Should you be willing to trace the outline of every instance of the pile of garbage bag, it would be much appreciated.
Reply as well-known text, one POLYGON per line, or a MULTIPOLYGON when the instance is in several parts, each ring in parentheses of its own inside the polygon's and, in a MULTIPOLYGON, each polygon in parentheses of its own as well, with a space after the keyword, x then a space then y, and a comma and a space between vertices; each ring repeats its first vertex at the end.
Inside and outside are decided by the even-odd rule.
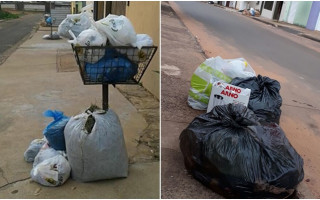
POLYGON ((76 116, 70 118, 66 116, 60 111, 46 110, 43 116, 55 118, 43 131, 44 139, 36 139, 31 142, 24 154, 24 159, 28 162, 33 162, 33 167, 30 173, 31 179, 40 184, 46 186, 59 186, 65 183, 70 176, 76 180, 84 182, 124 177, 128 176, 128 158, 121 125, 117 115, 110 109, 105 111, 93 105, 84 112, 76 116))
POLYGON ((108 16, 95 22, 90 12, 83 12, 79 14, 67 15, 67 18, 63 20, 59 26, 58 31, 59 35, 68 39, 70 43, 76 47, 80 48, 77 53, 80 62, 84 62, 87 67, 89 72, 88 77, 93 82, 99 81, 122 82, 129 80, 137 73, 137 62, 143 62, 146 60, 147 50, 142 47, 153 46, 153 40, 149 35, 136 33, 132 24, 126 16, 109 14, 108 16), (127 46, 133 48, 115 48, 119 56, 113 57, 105 54, 111 53, 105 48, 101 48, 106 46, 115 47, 122 47, 127 46), (124 76, 119 75, 114 78, 114 73, 124 73, 124 76), (113 80, 109 79, 113 76, 113 80))
POLYGON ((244 78, 251 77, 256 75, 254 71, 247 61, 243 58, 231 59, 223 59, 218 56, 218 57, 206 59, 195 71, 191 78, 191 87, 189 91, 188 102, 189 106, 195 109, 202 110, 206 110, 209 100, 213 83, 217 81, 222 81, 226 83, 230 83, 234 77, 240 77, 244 78))
MULTIPOLYGON (((275 122, 279 125, 280 120, 282 100, 280 93, 280 83, 276 80, 266 77, 260 75, 256 76, 255 71, 244 58, 230 59, 223 59, 218 56, 218 57, 206 59, 195 71, 191 78, 191 86, 188 97, 188 105, 194 109, 207 110, 209 101, 219 101, 213 96, 211 96, 212 88, 217 82, 227 83, 242 88, 251 90, 248 106, 258 117, 269 122, 275 122)), ((233 102, 237 104, 237 101, 233 102)))
POLYGON ((303 165, 303 160, 291 145, 280 126, 275 123, 260 122, 259 118, 253 111, 241 104, 216 105, 210 112, 201 115, 195 118, 185 130, 180 134, 180 146, 184 159, 186 169, 199 181, 213 190, 227 197, 236 198, 284 198, 290 196, 295 190, 298 184, 302 181, 304 176, 303 165))
POLYGON ((213 190, 228 197, 237 198, 284 198, 290 196, 304 177, 303 166, 303 160, 291 145, 279 125, 281 112, 282 98, 280 94, 280 83, 276 80, 260 75, 256 76, 255 72, 246 60, 242 58, 232 59, 223 59, 219 57, 206 59, 195 71, 191 79, 191 87, 189 91, 188 103, 193 109, 203 110, 207 109, 206 113, 196 117, 180 135, 180 146, 184 159, 186 169, 199 181, 213 190))

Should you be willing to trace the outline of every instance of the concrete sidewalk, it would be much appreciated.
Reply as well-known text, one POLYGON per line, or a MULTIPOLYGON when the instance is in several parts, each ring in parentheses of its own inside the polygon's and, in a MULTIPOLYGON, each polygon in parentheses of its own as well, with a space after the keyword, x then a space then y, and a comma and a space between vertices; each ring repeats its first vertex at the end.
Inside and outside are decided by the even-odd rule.
POLYGON ((175 12, 167 2, 161 2, 161 47, 162 51, 161 60, 161 126, 161 197, 167 199, 167 198, 184 199, 196 199, 203 198, 207 199, 216 198, 224 198, 204 186, 190 175, 185 168, 182 154, 179 145, 179 135, 189 124, 195 117, 202 113, 202 111, 194 110, 187 105, 188 92, 190 84, 190 78, 194 72, 194 68, 189 66, 196 66, 203 62, 206 58, 195 38, 181 21, 175 12))
POLYGON ((23 154, 32 140, 36 138, 43 138, 42 131, 51 120, 42 116, 43 112, 48 109, 62 110, 68 116, 73 116, 80 113, 93 103, 101 106, 102 92, 102 85, 83 85, 70 45, 64 40, 43 40, 42 36, 49 33, 48 28, 40 28, 32 37, 21 45, 0 67, 0 138, 0 197, 5 198, 133 198, 159 198, 159 151, 154 151, 160 146, 155 144, 159 137, 159 102, 139 86, 129 86, 131 91, 139 94, 133 103, 130 102, 130 93, 125 93, 126 97, 115 88, 109 86, 109 105, 119 116, 124 132, 125 139, 130 161, 129 174, 128 178, 86 183, 82 183, 69 179, 64 185, 54 188, 42 186, 30 180, 31 164, 24 161, 23 154), (153 114, 153 121, 148 120, 143 110, 153 114), (154 107, 144 107, 144 101, 148 101, 154 107), (151 142, 145 144, 145 137, 151 142))
MULTIPOLYGON (((191 109, 187 104, 188 92, 190 85, 190 79, 196 67, 205 60, 207 56, 218 56, 225 57, 231 55, 235 57, 236 49, 224 47, 223 42, 213 36, 212 40, 206 35, 202 29, 203 25, 184 13, 176 3, 172 2, 162 2, 162 66, 162 97, 161 101, 162 105, 162 113, 161 120, 162 131, 161 181, 162 198, 224 198, 206 188, 186 172, 184 165, 183 158, 179 146, 179 135, 197 115, 202 114, 203 112, 191 109)), ((281 125, 291 143, 304 158, 305 180, 298 185, 296 198, 313 198, 317 197, 317 181, 320 179, 316 178, 318 162, 319 154, 317 150, 318 143, 318 134, 317 129, 314 133, 308 134, 312 131, 307 125, 313 123, 310 125, 319 124, 313 121, 308 117, 315 115, 319 110, 304 109, 292 106, 284 101, 282 108, 281 125), (308 141, 304 143, 300 141, 308 141)), ((293 82, 297 84, 298 91, 305 90, 306 93, 308 89, 297 81, 292 81, 289 73, 287 73, 289 79, 283 79, 280 72, 272 69, 271 67, 264 71, 257 62, 251 65, 256 67, 256 73, 271 77, 275 77, 280 80, 283 93, 281 94, 290 104, 292 97, 287 92, 293 82)), ((312 99, 308 95, 300 94, 302 99, 312 99)), ((298 98, 296 94, 294 98, 298 98)))
MULTIPOLYGON (((320 31, 314 31, 306 29, 306 28, 284 22, 280 22, 275 20, 268 19, 264 17, 260 16, 258 17, 252 16, 248 16, 244 15, 242 16, 248 17, 254 20, 267 24, 280 29, 289 33, 309 39, 320 43, 320 31)), ((214 6, 224 9, 227 11, 232 12, 238 13, 238 14, 242 15, 242 13, 235 9, 222 6, 214 4, 214 6)))

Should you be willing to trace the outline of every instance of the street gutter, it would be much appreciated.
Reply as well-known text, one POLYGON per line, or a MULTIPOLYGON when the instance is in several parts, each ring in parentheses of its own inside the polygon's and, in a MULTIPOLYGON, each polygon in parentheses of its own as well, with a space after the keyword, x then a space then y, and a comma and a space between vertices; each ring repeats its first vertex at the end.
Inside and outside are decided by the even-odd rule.
MULTIPOLYGON (((19 48, 19 46, 25 42, 26 40, 30 38, 36 33, 40 26, 40 23, 39 23, 37 24, 33 27, 33 28, 30 33, 29 33, 19 41, 11 47, 4 52, 3 51, 3 55, 0 58, 0 67, 7 59, 15 50, 19 48)), ((1 19, 0 21, 1 23, 1 19)), ((3 19, 2 21, 4 21, 3 19)))

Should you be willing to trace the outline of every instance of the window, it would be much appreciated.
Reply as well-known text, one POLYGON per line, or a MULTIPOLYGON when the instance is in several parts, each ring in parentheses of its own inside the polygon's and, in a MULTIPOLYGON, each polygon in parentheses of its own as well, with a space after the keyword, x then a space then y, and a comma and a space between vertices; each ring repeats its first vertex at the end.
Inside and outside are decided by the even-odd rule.
POLYGON ((264 9, 270 10, 271 12, 273 5, 273 1, 265 1, 264 9))

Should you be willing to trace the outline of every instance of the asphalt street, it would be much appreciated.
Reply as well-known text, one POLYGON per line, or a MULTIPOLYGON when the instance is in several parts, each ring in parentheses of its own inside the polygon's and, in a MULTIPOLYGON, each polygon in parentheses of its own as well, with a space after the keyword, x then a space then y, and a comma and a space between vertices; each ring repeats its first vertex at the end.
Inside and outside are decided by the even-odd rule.
POLYGON ((161 125, 161 182, 162 198, 223 198, 202 185, 186 172, 179 146, 179 138, 180 134, 194 118, 203 112, 190 108, 187 103, 188 93, 190 86, 190 79, 195 69, 208 57, 220 56, 224 58, 231 58, 244 57, 258 74, 278 80, 282 86, 280 92, 282 99, 280 125, 292 145, 302 157, 304 161, 304 179, 297 187, 297 198, 320 198, 319 186, 320 182, 320 155, 319 151, 320 137, 320 102, 320 86, 318 64, 320 60, 320 44, 313 41, 262 23, 235 12, 228 11, 203 2, 162 2, 161 29, 161 125))
POLYGON ((1 21, 0 24, 0 60, 3 55, 4 52, 19 42, 27 35, 31 32, 35 25, 40 21, 44 14, 40 13, 35 13, 37 14, 28 14, 21 17, 17 19, 7 20, 1 21))
MULTIPOLYGON (((206 29, 208 33, 213 35, 225 43, 241 50, 245 58, 258 57, 271 61, 298 74, 311 83, 315 83, 320 77, 320 72, 319 68, 320 58, 319 52, 313 50, 303 45, 297 43, 287 38, 281 36, 265 29, 255 23, 253 23, 251 19, 245 19, 240 15, 228 12, 220 8, 201 2, 177 2, 181 10, 186 16, 191 17, 201 23, 206 29)), ((316 85, 320 86, 319 81, 316 85)))

